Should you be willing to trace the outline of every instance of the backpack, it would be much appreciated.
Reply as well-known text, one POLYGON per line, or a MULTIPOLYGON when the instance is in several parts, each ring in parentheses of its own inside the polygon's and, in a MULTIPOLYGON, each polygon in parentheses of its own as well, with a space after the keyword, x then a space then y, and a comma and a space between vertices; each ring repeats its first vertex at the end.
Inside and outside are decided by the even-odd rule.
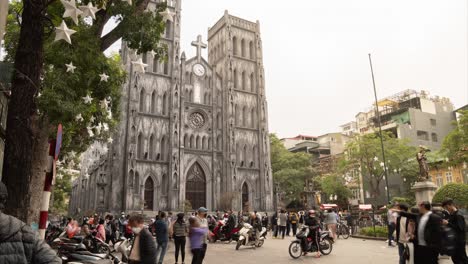
POLYGON ((442 232, 440 254, 443 255, 451 256, 455 253, 456 241, 456 234, 452 228, 445 226, 442 227, 442 232))
POLYGON ((111 236, 112 233, 111 222, 110 222, 106 224, 105 227, 105 231, 106 237, 109 236, 111 236))
POLYGON ((291 221, 292 222, 296 223, 297 221, 297 215, 296 214, 292 214, 291 221))

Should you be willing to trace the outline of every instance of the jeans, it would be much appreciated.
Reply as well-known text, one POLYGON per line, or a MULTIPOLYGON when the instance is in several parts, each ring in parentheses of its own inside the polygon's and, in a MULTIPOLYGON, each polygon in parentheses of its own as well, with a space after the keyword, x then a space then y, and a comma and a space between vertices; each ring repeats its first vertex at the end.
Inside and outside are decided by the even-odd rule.
POLYGON ((297 232, 297 225, 298 224, 294 223, 290 225, 292 225, 292 228, 293 236, 295 236, 297 232))
POLYGON ((179 251, 180 251, 182 259, 182 262, 185 262, 185 252, 186 238, 185 236, 181 236, 181 237, 176 236, 174 237, 175 251, 175 262, 178 262, 179 251))
POLYGON ((288 220, 286 227, 286 235, 289 236, 290 234, 291 229, 291 225, 289 221, 288 220))
POLYGON ((203 253, 203 249, 201 248, 197 248, 199 249, 192 249, 191 251, 193 255, 191 264, 201 264, 203 260, 202 259, 201 257, 203 253))
POLYGON ((406 262, 406 261, 404 257, 405 245, 403 244, 398 242, 398 246, 399 260, 399 264, 405 264, 406 262))
POLYGON ((278 225, 273 225, 272 228, 272 233, 275 238, 278 236, 278 225))
POLYGON ((163 242, 157 243, 156 256, 156 262, 154 263, 162 264, 164 259, 164 257, 166 253, 168 242, 167 241, 163 242), (158 254, 159 256, 159 261, 158 258, 158 254))
POLYGON ((286 230, 286 226, 279 226, 279 232, 281 235, 284 240, 286 230))
POLYGON ((391 223, 389 224, 388 225, 388 245, 391 246, 392 244, 393 239, 394 241, 393 234, 394 230, 395 232, 395 223, 391 223))
POLYGON ((465 243, 457 243, 455 247, 455 251, 451 258, 454 264, 464 264, 468 263, 468 258, 466 252, 465 243))
POLYGON ((202 251, 200 255, 200 261, 199 263, 201 264, 203 261, 205 257, 207 249, 207 244, 205 243, 201 246, 203 246, 202 251))

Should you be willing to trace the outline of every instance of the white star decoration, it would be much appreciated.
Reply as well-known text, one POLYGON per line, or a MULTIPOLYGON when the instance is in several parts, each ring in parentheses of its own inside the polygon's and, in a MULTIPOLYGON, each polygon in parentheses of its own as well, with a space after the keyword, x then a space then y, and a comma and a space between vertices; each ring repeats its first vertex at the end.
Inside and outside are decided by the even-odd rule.
POLYGON ((95 120, 95 117, 93 116, 91 116, 90 121, 92 124, 95 120))
POLYGON ((76 70, 76 65, 75 67, 71 61, 69 64, 65 64, 67 68, 66 72, 69 72, 74 73, 75 68, 76 70))
POLYGON ((91 104, 92 100, 93 100, 89 95, 89 93, 86 97, 82 97, 83 101, 84 99, 85 104, 91 104))
POLYGON ((109 77, 110 76, 106 75, 106 73, 103 73, 99 75, 100 77, 100 81, 102 81, 107 82, 109 77))
POLYGON ((62 40, 62 39, 71 44, 71 35, 75 33, 77 31, 68 28, 65 22, 63 20, 61 24, 58 28, 57 26, 55 31, 56 33, 56 35, 54 41, 62 40))
POLYGON ((68 156, 71 158, 75 157, 76 153, 75 151, 71 151, 68 156))
POLYGON ((76 121, 80 122, 84 120, 81 114, 82 113, 78 114, 75 118, 76 121))
POLYGON ((103 109, 107 110, 108 108, 109 101, 108 103, 107 99, 104 99, 100 101, 100 105, 103 109))
POLYGON ((163 16, 163 21, 167 21, 168 20, 172 22, 173 22, 173 17, 175 14, 175 13, 170 11, 169 8, 166 8, 166 10, 162 12, 159 12, 160 15, 163 16))
POLYGON ((76 25, 78 25, 78 16, 84 13, 79 9, 76 6, 75 0, 65 1, 67 0, 61 0, 61 2, 65 8, 65 11, 63 15, 63 18, 69 17, 73 20, 76 25))
POLYGON ((102 125, 100 122, 95 128, 97 136, 98 135, 101 133, 102 125))
POLYGON ((108 131, 109 129, 109 127, 107 123, 104 123, 102 124, 103 128, 104 131, 108 131))
POLYGON ((113 139, 112 138, 108 138, 107 142, 112 144, 113 143, 113 139))
POLYGON ((153 59, 154 59, 157 54, 154 50, 151 50, 150 53, 153 59))
POLYGON ((134 68, 134 71, 137 72, 145 73, 145 67, 149 66, 148 65, 144 63, 143 63, 141 58, 140 57, 137 61, 133 61, 131 62, 134 68))
POLYGON ((87 131, 89 136, 92 137, 94 136, 94 134, 91 127, 87 127, 87 131))
POLYGON ((79 8, 82 12, 83 13, 82 16, 85 17, 91 16, 94 19, 96 19, 95 14, 99 9, 93 6, 93 5, 90 1, 87 5, 81 6, 79 8))

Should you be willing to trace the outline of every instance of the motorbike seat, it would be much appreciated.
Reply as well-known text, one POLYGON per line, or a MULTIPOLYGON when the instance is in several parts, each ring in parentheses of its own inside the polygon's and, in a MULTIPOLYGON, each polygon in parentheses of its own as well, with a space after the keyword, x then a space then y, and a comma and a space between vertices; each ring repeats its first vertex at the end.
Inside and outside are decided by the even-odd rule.
POLYGON ((83 239, 84 241, 84 236, 75 236, 70 240, 75 241, 78 243, 82 243, 83 239))

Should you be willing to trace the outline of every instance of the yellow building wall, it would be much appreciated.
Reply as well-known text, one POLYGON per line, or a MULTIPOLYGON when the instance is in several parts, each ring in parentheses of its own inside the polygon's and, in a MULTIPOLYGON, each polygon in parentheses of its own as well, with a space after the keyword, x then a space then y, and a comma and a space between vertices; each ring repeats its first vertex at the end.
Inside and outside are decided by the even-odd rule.
POLYGON ((454 166, 456 167, 440 168, 431 168, 429 172, 430 177, 433 183, 434 183, 439 187, 441 187, 449 183, 464 183, 463 179, 462 166, 454 166))

